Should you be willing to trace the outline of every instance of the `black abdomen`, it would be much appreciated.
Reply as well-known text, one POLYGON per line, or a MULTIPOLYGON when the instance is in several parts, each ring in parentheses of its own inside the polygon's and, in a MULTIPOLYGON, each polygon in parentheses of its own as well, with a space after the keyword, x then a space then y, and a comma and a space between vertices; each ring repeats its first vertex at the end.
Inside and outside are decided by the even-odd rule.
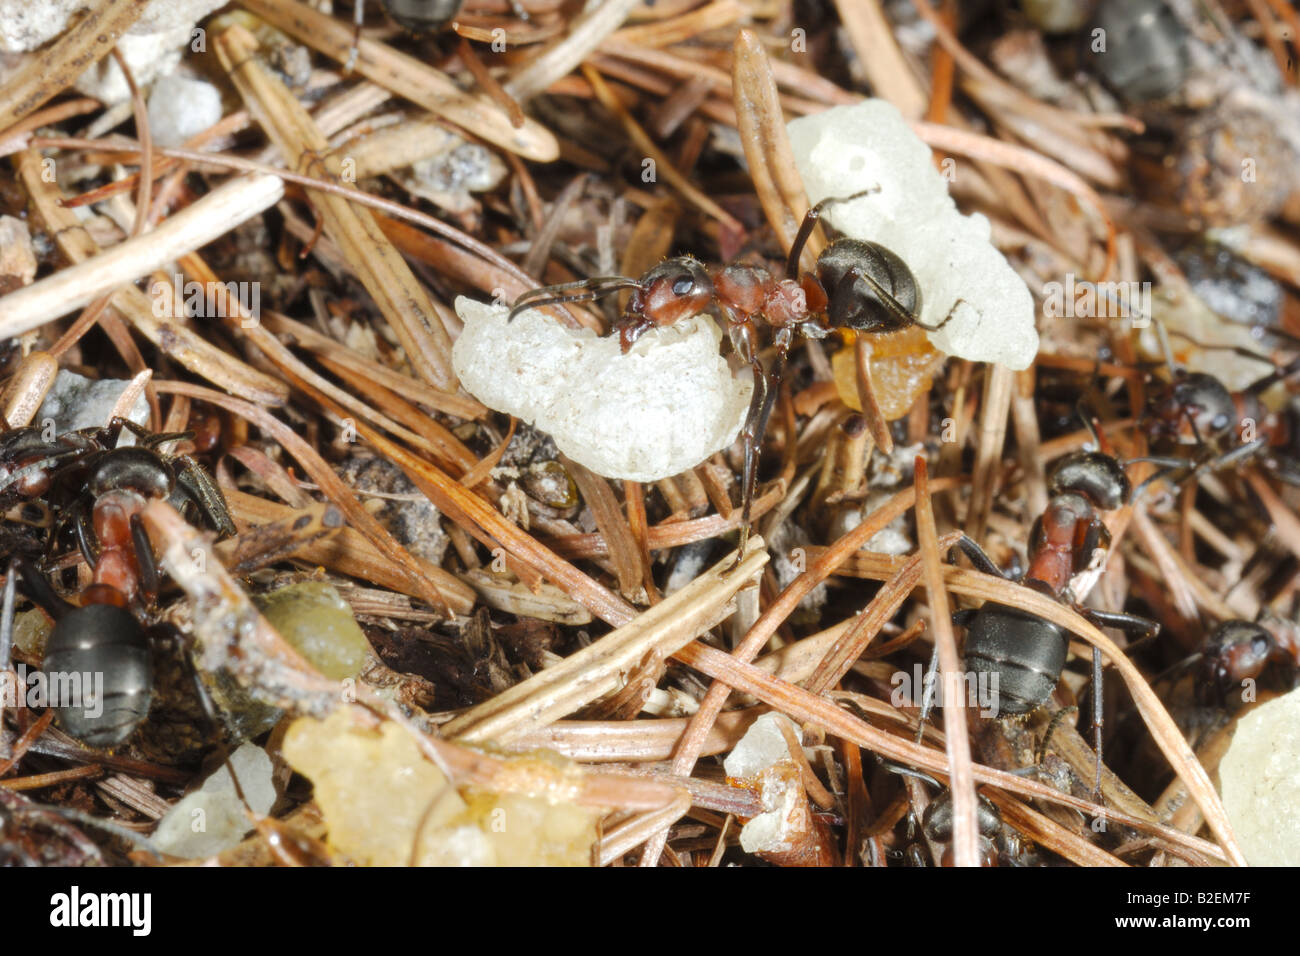
POLYGON ((965 646, 965 666, 975 677, 979 687, 987 687, 997 695, 998 716, 1011 716, 1029 713, 1046 701, 1059 680, 1068 652, 1068 637, 1059 627, 1040 618, 1004 605, 990 603, 981 608, 968 627, 965 646))

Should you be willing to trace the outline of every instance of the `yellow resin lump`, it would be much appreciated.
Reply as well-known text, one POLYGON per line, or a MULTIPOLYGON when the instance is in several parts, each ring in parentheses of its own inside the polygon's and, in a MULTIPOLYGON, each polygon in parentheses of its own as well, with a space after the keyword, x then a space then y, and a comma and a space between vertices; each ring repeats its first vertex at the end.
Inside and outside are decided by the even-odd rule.
POLYGON ((511 782, 536 781, 523 792, 500 793, 481 789, 466 789, 463 797, 436 766, 425 759, 411 733, 388 721, 377 731, 356 725, 346 711, 340 710, 326 719, 300 718, 288 729, 282 750, 290 765, 313 781, 316 799, 329 829, 328 843, 341 854, 362 865, 509 866, 589 865, 599 811, 570 803, 576 769, 551 754, 535 754, 505 760, 511 782))

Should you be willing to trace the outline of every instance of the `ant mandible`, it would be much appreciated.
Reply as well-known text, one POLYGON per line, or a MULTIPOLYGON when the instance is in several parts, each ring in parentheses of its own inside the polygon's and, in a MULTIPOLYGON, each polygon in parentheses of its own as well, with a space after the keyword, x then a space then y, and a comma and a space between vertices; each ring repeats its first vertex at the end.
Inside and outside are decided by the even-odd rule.
MULTIPOLYGON (((620 276, 599 277, 536 289, 519 296, 510 311, 508 321, 527 310, 561 303, 592 300, 628 288, 633 293, 615 326, 624 354, 647 329, 666 326, 715 308, 725 323, 734 352, 753 369, 755 386, 742 435, 744 447, 739 558, 747 544, 761 445, 796 334, 820 340, 837 331, 848 341, 855 335, 894 332, 915 325, 932 332, 940 329, 952 318, 960 299, 937 326, 921 322, 922 291, 913 272, 900 256, 876 242, 843 237, 835 239, 819 254, 814 273, 799 273, 800 257, 824 209, 832 203, 851 201, 877 191, 878 187, 848 196, 825 198, 807 211, 787 257, 785 278, 777 279, 763 266, 734 263, 711 269, 689 256, 671 258, 653 267, 638 279, 620 276), (774 359, 766 370, 760 359, 760 329, 770 328, 774 359)), ((881 417, 873 421, 873 436, 882 450, 892 450, 892 438, 881 417)), ((864 394, 864 400, 875 407, 874 397, 864 394)))

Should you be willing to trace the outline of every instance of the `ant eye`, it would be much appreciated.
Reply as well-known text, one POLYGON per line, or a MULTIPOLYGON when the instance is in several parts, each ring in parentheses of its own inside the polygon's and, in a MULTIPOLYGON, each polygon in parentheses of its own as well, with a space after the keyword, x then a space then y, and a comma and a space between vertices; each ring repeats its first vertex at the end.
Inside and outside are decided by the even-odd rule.
POLYGON ((674 281, 672 288, 673 293, 677 295, 685 295, 693 291, 695 284, 693 278, 689 276, 683 276, 674 281))

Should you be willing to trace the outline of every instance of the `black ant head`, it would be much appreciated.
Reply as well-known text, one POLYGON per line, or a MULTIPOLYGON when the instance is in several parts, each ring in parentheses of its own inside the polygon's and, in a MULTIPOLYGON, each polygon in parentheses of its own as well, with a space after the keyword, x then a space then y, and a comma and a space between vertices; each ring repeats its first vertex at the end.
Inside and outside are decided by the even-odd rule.
POLYGON ((1192 373, 1180 372, 1173 382, 1153 395, 1143 415, 1154 438, 1167 437, 1188 443, 1218 435, 1231 426, 1236 417, 1237 410, 1231 393, 1218 379, 1206 373, 1192 373))
POLYGON ((682 319, 696 315, 707 309, 716 294, 714 284, 703 264, 691 257, 677 257, 660 263, 645 273, 638 282, 628 307, 628 313, 643 316, 653 325, 668 326, 682 319))
POLYGON ((1114 457, 1100 452, 1079 451, 1060 459, 1049 475, 1049 489, 1052 496, 1070 491, 1085 496, 1097 508, 1108 511, 1121 507, 1128 499, 1131 489, 1131 485, 1123 468, 1114 457))

